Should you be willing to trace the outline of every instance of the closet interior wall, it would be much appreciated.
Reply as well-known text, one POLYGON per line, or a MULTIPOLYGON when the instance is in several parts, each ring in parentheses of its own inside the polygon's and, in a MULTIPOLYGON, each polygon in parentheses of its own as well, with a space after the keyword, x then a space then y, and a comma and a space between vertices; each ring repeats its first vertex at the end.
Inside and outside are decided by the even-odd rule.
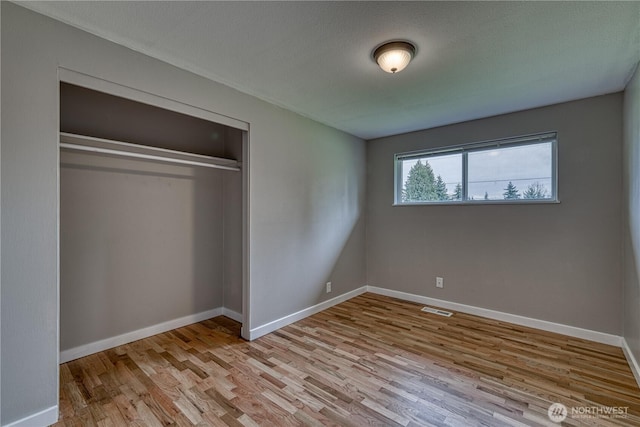
MULTIPOLYGON (((242 172, 221 170, 60 149, 60 350, 65 351, 177 319, 221 308, 242 313, 242 172)), ((60 93, 60 131, 64 132, 242 161, 242 131, 230 127, 61 82, 60 93)))

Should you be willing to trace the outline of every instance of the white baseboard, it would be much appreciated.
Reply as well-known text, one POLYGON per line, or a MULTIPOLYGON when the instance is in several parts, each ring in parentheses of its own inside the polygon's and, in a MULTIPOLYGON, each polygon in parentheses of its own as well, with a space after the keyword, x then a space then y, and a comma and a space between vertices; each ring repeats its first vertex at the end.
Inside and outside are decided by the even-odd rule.
POLYGON ((243 323, 243 316, 242 314, 232 310, 225 307, 223 307, 222 310, 222 315, 227 317, 238 322, 243 323))
POLYGON ((640 388, 640 366, 638 362, 630 348, 625 338, 623 337, 621 346, 625 356, 633 374, 638 385, 640 388))
POLYGON ((253 340, 290 324, 319 312, 364 293, 367 291, 367 285, 359 288, 336 297, 299 311, 250 330, 247 339, 249 340, 253 340))
POLYGON ((182 317, 144 328, 94 342, 66 350, 60 352, 60 363, 64 363, 82 357, 145 338, 168 331, 222 315, 224 310, 223 308, 217 308, 198 313, 182 317))
POLYGON ((49 426, 57 422, 59 414, 58 410, 58 406, 56 405, 16 421, 10 423, 3 427, 44 427, 49 426))
POLYGON ((610 345, 621 347, 622 343, 622 337, 615 335, 556 323, 522 316, 488 309, 423 296, 372 286, 367 286, 367 291, 378 294, 393 297, 400 299, 452 310, 515 324, 557 333, 610 345))

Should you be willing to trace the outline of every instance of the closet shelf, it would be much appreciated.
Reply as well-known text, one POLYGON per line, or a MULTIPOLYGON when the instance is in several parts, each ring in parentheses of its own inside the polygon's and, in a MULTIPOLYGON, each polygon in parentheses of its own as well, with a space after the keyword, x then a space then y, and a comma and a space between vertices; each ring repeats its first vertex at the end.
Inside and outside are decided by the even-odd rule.
POLYGON ((141 159, 145 159, 185 165, 213 168, 234 171, 240 171, 241 163, 236 160, 183 152, 179 151, 104 139, 70 133, 60 132, 60 148, 107 154, 141 159))

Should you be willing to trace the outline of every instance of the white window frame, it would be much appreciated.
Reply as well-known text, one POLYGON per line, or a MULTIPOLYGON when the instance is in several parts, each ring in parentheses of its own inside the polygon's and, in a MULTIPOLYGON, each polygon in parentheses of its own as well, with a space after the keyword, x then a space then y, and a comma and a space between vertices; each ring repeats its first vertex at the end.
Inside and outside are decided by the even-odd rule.
POLYGON ((400 153, 394 154, 394 206, 449 205, 509 204, 549 204, 560 203, 558 196, 558 141, 557 132, 546 132, 543 133, 470 143, 466 144, 400 153), (468 200, 468 153, 518 146, 532 145, 549 142, 552 144, 551 185, 551 197, 543 199, 528 199, 468 200), (407 202, 401 200, 403 182, 401 165, 402 161, 439 155, 456 154, 462 154, 462 200, 407 202))

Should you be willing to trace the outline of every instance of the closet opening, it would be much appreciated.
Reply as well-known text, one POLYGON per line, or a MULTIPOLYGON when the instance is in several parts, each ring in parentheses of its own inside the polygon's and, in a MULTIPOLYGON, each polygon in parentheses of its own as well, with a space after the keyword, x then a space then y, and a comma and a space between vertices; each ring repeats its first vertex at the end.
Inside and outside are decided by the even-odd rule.
POLYGON ((235 127, 132 99, 60 81, 60 327, 60 363, 223 314, 240 323, 246 322, 245 295, 246 165, 247 128, 235 127))

